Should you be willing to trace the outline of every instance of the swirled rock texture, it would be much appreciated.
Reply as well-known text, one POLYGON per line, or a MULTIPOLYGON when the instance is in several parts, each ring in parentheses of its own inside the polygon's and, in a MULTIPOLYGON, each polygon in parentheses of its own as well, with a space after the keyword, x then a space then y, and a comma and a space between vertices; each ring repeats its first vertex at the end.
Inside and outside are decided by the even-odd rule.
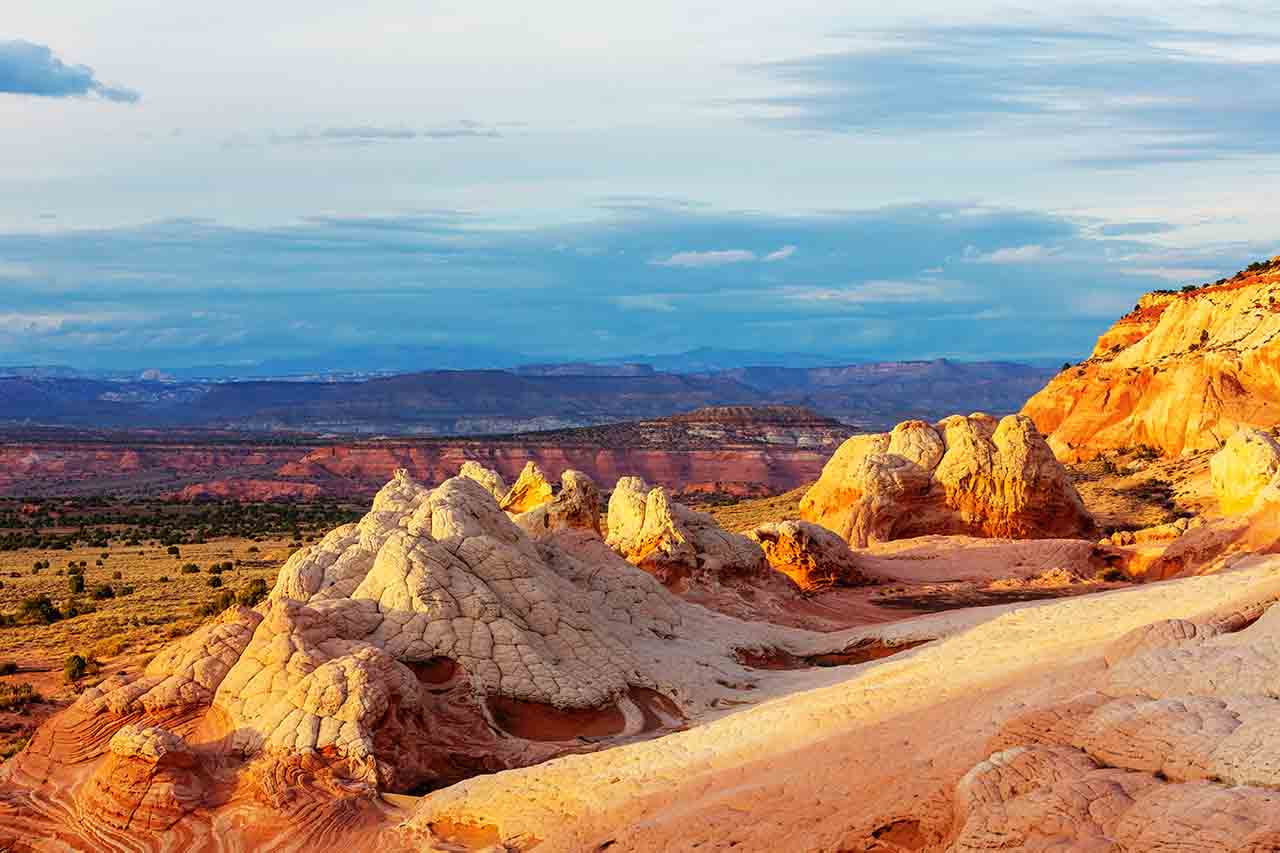
POLYGON ((1215 449, 1245 425, 1267 428, 1280 423, 1280 264, 1272 260, 1221 283, 1185 292, 1157 292, 1146 296, 1101 337, 1090 359, 1061 372, 1028 401, 1022 412, 1033 419, 1061 460, 1083 461, 1112 450, 1146 445, 1173 457, 1183 452, 1215 449))
POLYGON ((1272 851, 1280 849, 1280 744, 1273 724, 1280 702, 1272 695, 1280 619, 1267 609, 1280 593, 1275 559, 1249 569, 1025 607, 1006 608, 944 639, 782 702, 770 702, 659 740, 468 781, 423 799, 410 823, 415 826, 485 826, 493 841, 522 849, 662 851, 703 849, 829 851, 1014 851, 1272 851))
MULTIPOLYGON (((43 725, 0 777, 0 847, 44 838, 43 850, 315 850, 353 843, 394 851, 424 848, 392 832, 381 793, 420 793, 473 776, 655 735, 759 695, 770 677, 740 662, 770 649, 797 658, 842 651, 861 638, 846 631, 825 636, 772 624, 743 622, 683 600, 610 549, 599 536, 599 493, 585 476, 567 471, 557 496, 516 517, 535 537, 501 509, 484 477, 455 477, 430 490, 401 472, 380 491, 362 521, 341 527, 289 558, 265 602, 254 608, 234 607, 162 650, 138 674, 114 676, 84 691, 75 704, 43 725)), ((692 541, 707 550, 726 546, 676 508, 692 541)), ((761 571, 790 584, 765 566, 757 545, 738 536, 754 550, 761 571)))
POLYGON ((1218 498, 1220 511, 1224 514, 1239 514, 1252 508, 1261 492, 1270 484, 1280 470, 1280 444, 1270 432, 1252 427, 1245 427, 1236 432, 1210 460, 1210 470, 1213 489, 1218 498))
POLYGON ((749 538, 760 545, 770 566, 789 577, 805 592, 815 592, 838 586, 856 586, 871 583, 857 558, 843 539, 825 528, 808 522, 789 520, 761 525, 748 534, 749 538))
POLYGON ((842 444, 800 504, 801 518, 832 530, 855 547, 931 534, 944 534, 1021 539, 1091 537, 1096 528, 1066 472, 1028 417, 1010 416, 998 421, 984 414, 953 416, 933 425, 918 421, 903 422, 890 433, 855 437, 842 444))

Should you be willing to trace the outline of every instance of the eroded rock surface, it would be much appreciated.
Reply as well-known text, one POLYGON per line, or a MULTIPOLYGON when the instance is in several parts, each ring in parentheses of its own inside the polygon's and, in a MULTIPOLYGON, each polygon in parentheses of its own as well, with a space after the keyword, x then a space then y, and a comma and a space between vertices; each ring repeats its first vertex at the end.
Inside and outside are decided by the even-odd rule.
POLYGON ((770 567, 790 577, 804 592, 815 592, 838 586, 853 586, 866 584, 871 582, 857 558, 843 539, 825 528, 808 522, 790 520, 758 526, 747 536, 761 546, 770 567))
POLYGON ((1220 511, 1228 515, 1245 512, 1252 508, 1259 495, 1280 472, 1280 444, 1270 432, 1253 427, 1245 427, 1236 432, 1210 460, 1210 469, 1213 488, 1218 498, 1220 511))
POLYGON ((733 578, 768 578, 768 565, 761 547, 746 536, 726 531, 708 514, 696 511, 674 501, 662 487, 649 488, 640 478, 624 477, 619 480, 610 498, 608 509, 608 544, 630 562, 651 573, 667 586, 683 587, 689 582, 707 584, 733 578))
POLYGON ((1033 419, 1061 460, 1087 460, 1110 450, 1148 445, 1171 457, 1189 451, 1215 449, 1244 426, 1270 427, 1280 422, 1280 309, 1280 266, 1273 262, 1224 282, 1183 293, 1159 292, 1149 294, 1100 338, 1090 359, 1064 370, 1028 401, 1022 412, 1033 419))
MULTIPOLYGON (((489 485, 460 475, 430 490, 401 472, 378 493, 367 516, 291 556, 266 601, 255 608, 234 607, 159 653, 139 675, 114 677, 86 690, 73 706, 44 725, 11 764, 0 797, 0 847, 19 836, 51 839, 46 849, 166 849, 175 840, 192 849, 328 849, 339 839, 382 837, 378 850, 422 849, 389 832, 379 792, 422 792, 472 776, 653 735, 752 696, 768 676, 739 662, 744 649, 777 649, 797 658, 842 651, 861 637, 823 635, 767 624, 742 622, 682 600, 610 549, 598 533, 599 493, 586 477, 568 471, 558 495, 516 518, 539 535, 535 539, 500 508, 489 485), (220 842, 225 825, 243 827, 220 842)), ((716 570, 742 570, 706 528, 677 509, 681 534, 730 562, 716 570)))
POLYGON ((551 500, 554 492, 552 485, 540 467, 531 461, 525 465, 516 481, 499 501, 501 508, 509 513, 516 514, 527 512, 551 500))
POLYGON ((1010 416, 999 421, 977 413, 968 417, 952 416, 933 426, 920 421, 906 421, 887 434, 854 437, 843 444, 824 468, 822 476, 801 501, 801 517, 834 531, 855 547, 930 534, 956 534, 1008 538, 1056 538, 1089 537, 1096 528, 1068 476, 1028 417, 1010 416))

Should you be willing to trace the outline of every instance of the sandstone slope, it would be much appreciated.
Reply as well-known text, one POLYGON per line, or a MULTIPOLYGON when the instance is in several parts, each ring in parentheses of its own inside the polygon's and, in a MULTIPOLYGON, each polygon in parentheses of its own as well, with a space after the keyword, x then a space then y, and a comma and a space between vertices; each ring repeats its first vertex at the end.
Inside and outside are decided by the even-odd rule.
POLYGON ((1032 418, 1062 461, 1084 460, 1114 449, 1147 445, 1167 455, 1217 448, 1242 426, 1270 427, 1280 423, 1280 264, 1275 261, 1253 267, 1229 280, 1185 292, 1157 292, 1143 297, 1135 308, 1102 336, 1089 360, 1062 371, 1026 403, 1022 412, 1032 418))

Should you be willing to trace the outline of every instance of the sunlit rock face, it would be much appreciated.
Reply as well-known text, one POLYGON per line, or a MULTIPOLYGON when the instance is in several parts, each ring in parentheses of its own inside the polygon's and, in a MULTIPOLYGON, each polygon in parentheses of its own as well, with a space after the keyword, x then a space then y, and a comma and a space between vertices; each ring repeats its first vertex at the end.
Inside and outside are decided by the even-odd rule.
POLYGON ((1259 497, 1280 471, 1280 444, 1270 432, 1252 427, 1245 427, 1238 430, 1210 460, 1210 467, 1213 489, 1219 501, 1219 509, 1224 514, 1239 514, 1252 508, 1259 497))
MULTIPOLYGON (((176 839, 193 849, 246 850, 288 839, 280 849, 329 849, 334 839, 380 836, 390 826, 381 792, 422 793, 474 776, 663 733, 755 690, 760 676, 739 660, 743 649, 764 648, 795 657, 840 650, 847 639, 734 619, 685 601, 609 548, 600 536, 600 493, 586 476, 568 470, 554 494, 514 517, 497 504, 498 483, 472 468, 431 490, 401 472, 378 493, 367 516, 294 553, 265 601, 254 607, 234 607, 162 650, 137 675, 117 676, 85 691, 74 705, 45 724, 6 770, 12 799, 0 798, 0 842, 16 826, 27 836, 54 839, 46 849, 168 850, 176 839)), ((754 550, 748 566, 722 550, 725 571, 756 571, 790 585, 766 566, 756 544, 737 536, 754 550)), ((718 547, 700 518, 695 539, 703 549, 718 547)), ((390 849, 423 849, 396 837, 390 849)))
POLYGON ((857 586, 872 582, 848 544, 836 534, 818 525, 802 521, 789 520, 761 525, 748 534, 749 538, 760 545, 771 567, 792 579, 803 591, 812 593, 840 586, 857 586))
POLYGON ((1096 529, 1069 477, 1031 421, 1023 416, 1009 416, 1000 420, 979 414, 950 417, 934 425, 918 421, 903 422, 890 433, 851 437, 837 451, 800 504, 801 518, 834 531, 855 547, 928 534, 956 534, 1008 538, 1064 538, 1092 536, 1096 529))
POLYGON ((1026 403, 1022 412, 1032 418, 1062 461, 1084 460, 1112 450, 1147 445, 1171 457, 1187 451, 1212 450, 1225 442, 1243 426, 1270 427, 1280 422, 1280 267, 1271 266, 1252 273, 1243 273, 1223 284, 1183 293, 1151 293, 1101 337, 1090 359, 1062 371, 1026 403))

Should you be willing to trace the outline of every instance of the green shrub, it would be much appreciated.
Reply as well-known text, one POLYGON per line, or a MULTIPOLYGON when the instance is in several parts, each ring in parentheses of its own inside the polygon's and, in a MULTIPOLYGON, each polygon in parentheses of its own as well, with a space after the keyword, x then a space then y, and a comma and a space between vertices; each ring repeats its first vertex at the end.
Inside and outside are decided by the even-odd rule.
POLYGON ((268 588, 266 582, 263 578, 255 578, 242 588, 235 599, 241 606, 252 607, 265 599, 268 593, 268 588))
POLYGON ((74 595, 85 592, 85 580, 83 574, 71 574, 67 576, 69 592, 74 595))
POLYGON ((88 670, 88 661, 82 656, 78 654, 72 654, 65 659, 64 664, 64 679, 69 683, 73 683, 82 679, 86 674, 88 670))
POLYGON ((44 624, 51 624, 58 621, 62 618, 62 614, 54 604, 48 595, 43 594, 24 599, 20 606, 20 614, 29 620, 44 624))
POLYGON ((182 564, 180 571, 184 574, 193 574, 201 572, 199 565, 192 563, 188 563, 183 565, 182 564))
POLYGON ((220 588, 223 584, 221 577, 215 575, 208 578, 207 585, 212 588, 220 588))
POLYGON ((93 589, 91 593, 91 597, 96 600, 102 600, 114 598, 116 594, 114 588, 109 584, 98 584, 93 589))

